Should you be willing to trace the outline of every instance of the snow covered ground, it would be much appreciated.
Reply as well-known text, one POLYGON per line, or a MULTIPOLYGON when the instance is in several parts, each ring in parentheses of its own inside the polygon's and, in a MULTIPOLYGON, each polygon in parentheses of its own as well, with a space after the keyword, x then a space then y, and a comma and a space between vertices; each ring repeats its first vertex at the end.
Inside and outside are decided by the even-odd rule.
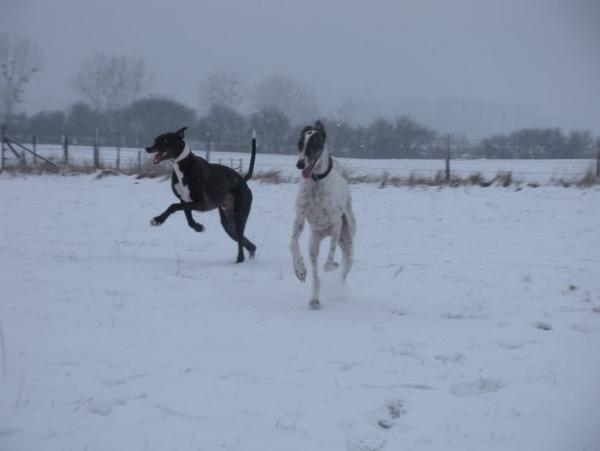
MULTIPOLYGON (((451 174, 464 178, 477 172, 489 180, 500 172, 511 172, 516 180, 530 182, 547 183, 553 179, 578 180, 589 170, 595 170, 596 161, 583 159, 523 160, 451 160, 451 174)), ((445 163, 442 159, 436 160, 410 159, 365 159, 337 158, 340 164, 350 173, 357 176, 372 175, 378 176, 387 173, 393 176, 407 177, 411 176, 434 177, 438 171, 445 171, 445 163)), ((279 170, 284 176, 297 176, 295 165, 296 159, 295 155, 268 154, 262 153, 259 145, 255 171, 279 170)), ((247 153, 223 152, 211 152, 210 157, 211 162, 228 165, 237 169, 242 165, 242 173, 247 170, 250 157, 250 146, 247 153)), ((120 168, 136 168, 140 162, 144 164, 151 160, 143 150, 123 147, 120 154, 120 168)), ((69 152, 69 161, 73 164, 93 166, 92 147, 71 146, 69 152)), ((63 155, 63 147, 56 145, 38 145, 38 154, 62 163, 63 155)), ((102 147, 99 154, 101 163, 108 167, 116 167, 117 153, 116 148, 102 147)), ((206 157, 206 153, 201 150, 193 149, 198 156, 206 157)), ((11 153, 7 153, 13 164, 17 161, 11 153)), ((26 154, 27 161, 31 162, 31 156, 26 154)))
POLYGON ((0 450, 56 450, 444 450, 598 450, 600 434, 600 189, 510 188, 379 189, 372 185, 352 185, 358 228, 355 266, 344 288, 331 273, 324 275, 323 310, 308 310, 309 286, 298 282, 292 272, 288 244, 296 185, 251 183, 256 198, 247 231, 259 248, 256 260, 234 266, 236 247, 221 229, 215 211, 200 216, 207 229, 202 235, 188 228, 182 215, 174 215, 160 228, 149 227, 148 221, 174 200, 167 182, 126 177, 60 176, 0 177, 0 450))

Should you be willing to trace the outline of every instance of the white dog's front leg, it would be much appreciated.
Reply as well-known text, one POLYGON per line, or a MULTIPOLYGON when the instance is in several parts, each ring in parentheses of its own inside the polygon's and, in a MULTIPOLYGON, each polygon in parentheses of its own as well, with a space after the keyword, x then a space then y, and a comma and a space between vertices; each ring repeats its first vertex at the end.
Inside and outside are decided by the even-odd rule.
POLYGON ((300 215, 297 215, 293 226, 292 235, 290 243, 290 248, 292 255, 294 271, 299 280, 303 283, 306 279, 306 273, 307 273, 303 258, 300 251, 299 242, 299 238, 303 230, 304 224, 304 217, 300 215))
POLYGON ((309 255, 312 268, 312 296, 309 303, 310 307, 316 309, 320 307, 319 295, 320 287, 320 281, 318 273, 318 259, 319 247, 321 239, 321 235, 312 228, 309 243, 309 255))
POLYGON ((332 227, 331 238, 328 255, 324 267, 325 271, 329 272, 334 270, 338 268, 339 264, 334 261, 336 247, 337 247, 341 231, 342 221, 339 221, 339 223, 332 227))

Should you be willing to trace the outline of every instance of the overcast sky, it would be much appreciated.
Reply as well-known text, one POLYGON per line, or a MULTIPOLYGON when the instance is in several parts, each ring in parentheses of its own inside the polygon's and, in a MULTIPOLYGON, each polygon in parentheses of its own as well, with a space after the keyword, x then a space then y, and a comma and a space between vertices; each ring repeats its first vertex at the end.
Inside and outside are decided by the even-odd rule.
POLYGON ((82 59, 96 52, 115 52, 143 56, 154 77, 153 92, 171 97, 197 108, 198 83, 210 70, 225 69, 237 72, 250 83, 273 73, 284 73, 313 87, 319 95, 325 111, 348 97, 387 106, 401 104, 407 98, 435 101, 441 98, 459 98, 520 107, 540 115, 564 119, 565 125, 591 128, 600 133, 600 1, 596 0, 439 0, 388 1, 314 0, 177 0, 0 0, 0 30, 18 32, 36 42, 44 54, 44 67, 38 78, 28 87, 25 107, 29 112, 44 108, 62 108, 77 99, 70 85, 82 59))

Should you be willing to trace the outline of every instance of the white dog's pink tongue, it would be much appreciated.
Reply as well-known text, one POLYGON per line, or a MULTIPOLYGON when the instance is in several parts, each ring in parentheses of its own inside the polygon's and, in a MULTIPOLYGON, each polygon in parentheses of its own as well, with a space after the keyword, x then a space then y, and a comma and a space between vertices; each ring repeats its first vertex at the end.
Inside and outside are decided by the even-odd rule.
POLYGON ((312 176, 312 172, 316 164, 316 160, 309 165, 303 169, 302 174, 305 179, 307 179, 312 176))

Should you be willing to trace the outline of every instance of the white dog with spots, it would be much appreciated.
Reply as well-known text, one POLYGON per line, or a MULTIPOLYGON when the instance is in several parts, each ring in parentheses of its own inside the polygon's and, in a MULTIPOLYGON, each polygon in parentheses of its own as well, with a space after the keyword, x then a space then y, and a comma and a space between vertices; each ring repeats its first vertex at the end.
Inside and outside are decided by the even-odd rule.
POLYGON ((312 270, 312 294, 309 305, 312 309, 320 307, 319 294, 320 282, 317 262, 320 244, 325 237, 330 237, 329 249, 324 267, 325 271, 332 271, 338 268, 339 264, 335 262, 335 251, 338 244, 342 252, 342 279, 345 280, 353 262, 353 243, 356 227, 348 184, 340 172, 338 164, 333 161, 326 144, 326 132, 321 122, 317 121, 313 126, 308 126, 303 129, 298 144, 298 156, 297 168, 303 171, 296 202, 296 217, 294 222, 290 246, 295 274, 302 283, 306 280, 306 269, 299 245, 299 239, 304 227, 305 219, 309 223, 311 231, 309 249, 309 253, 312 270))

